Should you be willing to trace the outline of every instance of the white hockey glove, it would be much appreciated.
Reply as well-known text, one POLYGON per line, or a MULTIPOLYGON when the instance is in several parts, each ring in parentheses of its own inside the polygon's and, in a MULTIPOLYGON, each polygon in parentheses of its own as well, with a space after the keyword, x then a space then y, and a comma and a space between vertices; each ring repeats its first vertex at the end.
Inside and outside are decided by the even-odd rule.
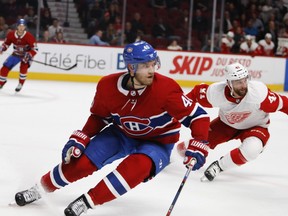
POLYGON ((62 151, 62 161, 67 164, 70 163, 71 157, 78 158, 82 154, 86 147, 89 143, 90 142, 90 138, 80 130, 75 130, 77 131, 74 131, 69 140, 65 145, 62 151))

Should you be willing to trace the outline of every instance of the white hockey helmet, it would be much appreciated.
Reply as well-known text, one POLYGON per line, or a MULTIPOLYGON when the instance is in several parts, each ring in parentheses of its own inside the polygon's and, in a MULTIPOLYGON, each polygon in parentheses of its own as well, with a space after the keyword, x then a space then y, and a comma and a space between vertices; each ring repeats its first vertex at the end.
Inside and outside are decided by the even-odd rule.
POLYGON ((239 63, 232 63, 234 64, 227 65, 225 68, 226 78, 228 81, 239 80, 244 78, 247 77, 249 78, 249 74, 248 70, 244 66, 239 63))

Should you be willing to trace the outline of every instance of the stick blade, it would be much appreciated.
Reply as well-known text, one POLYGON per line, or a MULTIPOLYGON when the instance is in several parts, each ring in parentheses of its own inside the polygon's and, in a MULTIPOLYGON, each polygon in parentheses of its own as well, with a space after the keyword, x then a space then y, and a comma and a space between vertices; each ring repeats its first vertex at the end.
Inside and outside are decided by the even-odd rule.
POLYGON ((77 63, 76 63, 70 67, 65 69, 66 70, 70 70, 76 67, 77 67, 77 63))

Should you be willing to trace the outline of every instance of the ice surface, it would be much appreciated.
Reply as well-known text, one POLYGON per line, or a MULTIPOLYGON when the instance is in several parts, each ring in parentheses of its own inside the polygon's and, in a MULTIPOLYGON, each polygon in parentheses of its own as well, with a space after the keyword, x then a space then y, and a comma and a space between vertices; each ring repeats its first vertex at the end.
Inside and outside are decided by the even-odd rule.
MULTIPOLYGON (((64 215, 63 210, 69 203, 95 185, 108 173, 113 170, 119 161, 112 165, 89 177, 68 186, 52 194, 47 195, 44 199, 24 207, 7 206, 13 200, 15 193, 31 186, 44 174, 60 162, 62 147, 74 129, 81 129, 89 115, 89 108, 93 98, 96 84, 90 83, 77 83, 27 80, 20 94, 14 91, 17 84, 17 80, 10 79, 0 93, 0 216, 43 216, 64 215)), ((287 140, 288 124, 288 117, 284 114, 279 112, 271 115, 271 139, 264 152, 256 160, 236 169, 228 171, 217 177, 214 182, 200 182, 204 168, 196 172, 191 172, 171 215, 180 216, 192 215, 197 216, 286 216, 288 209, 288 144, 287 140)), ((183 178, 186 171, 179 156, 173 151, 170 165, 153 180, 142 184, 116 200, 97 207, 93 210, 89 210, 87 215, 104 216, 158 216, 166 214, 183 178)), ((212 162, 239 144, 237 140, 220 146, 209 154, 205 168, 212 162)), ((183 127, 181 134, 182 139, 189 138, 189 131, 183 127)), ((212 119, 217 115, 217 109, 209 109, 212 119)))

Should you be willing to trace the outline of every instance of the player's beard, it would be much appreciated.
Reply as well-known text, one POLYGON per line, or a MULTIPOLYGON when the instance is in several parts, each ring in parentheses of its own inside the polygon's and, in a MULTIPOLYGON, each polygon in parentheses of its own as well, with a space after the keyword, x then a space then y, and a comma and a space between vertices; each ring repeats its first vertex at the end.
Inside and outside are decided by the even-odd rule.
POLYGON ((239 89, 234 89, 234 95, 236 95, 240 97, 244 97, 247 93, 248 88, 247 90, 247 88, 243 88, 239 89))

